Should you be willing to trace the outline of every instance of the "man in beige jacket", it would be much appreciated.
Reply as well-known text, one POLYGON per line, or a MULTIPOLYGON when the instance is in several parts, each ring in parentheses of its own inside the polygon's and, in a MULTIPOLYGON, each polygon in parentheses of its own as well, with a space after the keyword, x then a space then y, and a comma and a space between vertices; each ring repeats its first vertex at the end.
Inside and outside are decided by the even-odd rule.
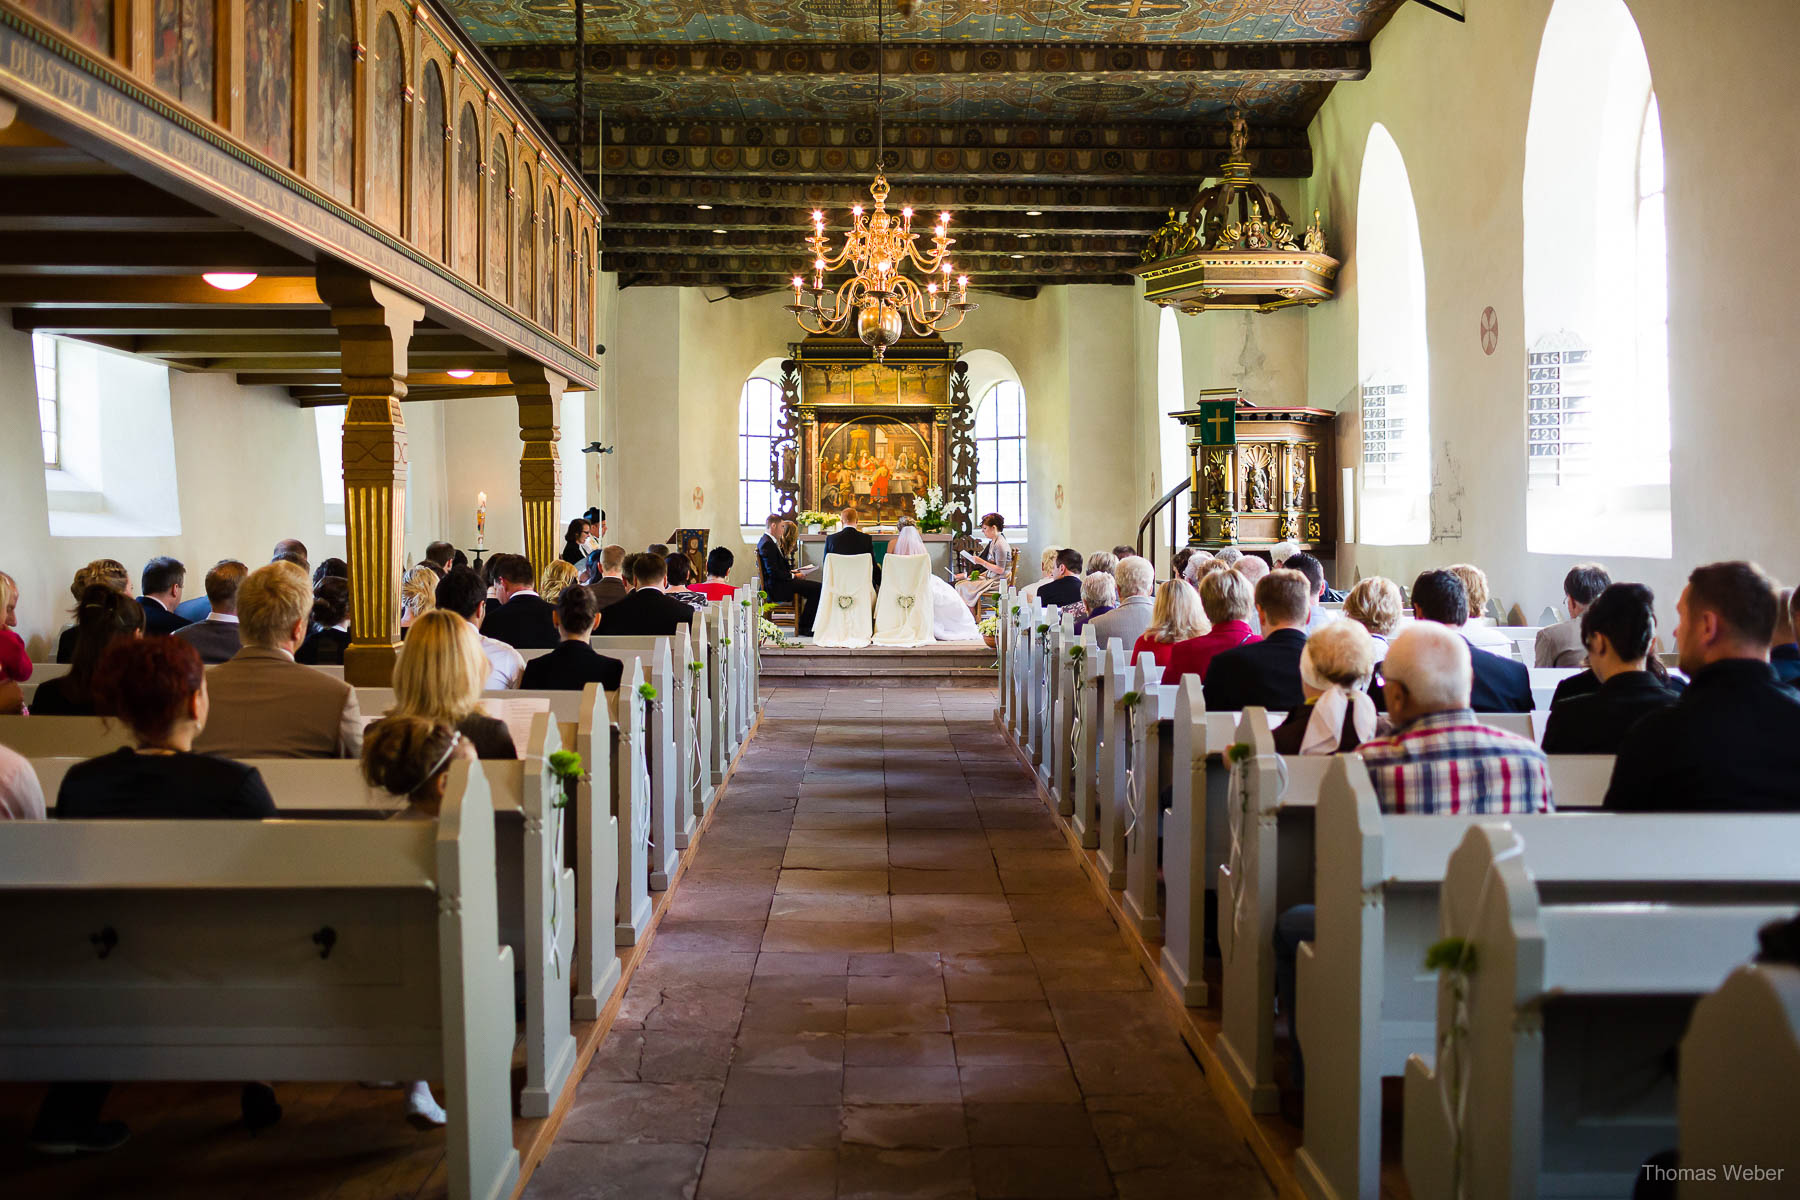
POLYGON ((294 661, 294 653, 306 636, 314 596, 306 572, 290 562, 278 561, 252 571, 238 590, 237 611, 243 646, 230 660, 207 670, 207 685, 212 704, 211 717, 193 749, 231 757, 358 757, 361 747, 363 723, 354 688, 342 680, 294 661))

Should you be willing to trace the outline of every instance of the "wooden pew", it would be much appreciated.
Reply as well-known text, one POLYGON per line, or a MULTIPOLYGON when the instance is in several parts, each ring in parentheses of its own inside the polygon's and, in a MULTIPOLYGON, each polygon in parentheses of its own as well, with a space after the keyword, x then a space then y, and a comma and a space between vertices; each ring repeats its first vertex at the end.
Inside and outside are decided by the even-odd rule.
POLYGON ((1123 903, 1126 914, 1146 941, 1158 941, 1164 934, 1158 894, 1159 862, 1161 858, 1163 830, 1160 797, 1164 779, 1161 760, 1165 736, 1171 737, 1180 688, 1155 682, 1161 677, 1161 670, 1141 660, 1133 679, 1140 698, 1130 714, 1134 782, 1127 796, 1125 843, 1126 874, 1123 903))
MULTIPOLYGON (((1063 731, 1064 681, 1060 666, 1066 641, 1074 638, 1074 617, 1055 608, 1048 612, 1050 628, 1044 636, 1043 701, 1039 737, 1041 747, 1037 769, 1039 783, 1050 793, 1059 760, 1057 756, 1067 750, 1062 740, 1063 731)), ((1062 762, 1067 762, 1065 753, 1062 762)))
POLYGON ((1179 680, 1172 723, 1172 805, 1163 830, 1163 874, 1166 892, 1161 969, 1188 1007, 1206 1006, 1209 996, 1202 970, 1205 953, 1205 911, 1207 848, 1207 779, 1208 731, 1201 678, 1191 674, 1179 680))
POLYGON ((0 744, 27 758, 67 757, 78 758, 94 757, 136 743, 129 729, 120 721, 98 717, 27 716, 0 716, 0 744))
MULTIPOLYGON (((1473 1200, 1518 1196, 1629 1195, 1644 1159, 1677 1143, 1676 1098, 1668 1052, 1679 1042, 1697 1000, 1756 952, 1758 927, 1793 915, 1800 896, 1800 816, 1684 815, 1548 818, 1527 832, 1504 823, 1475 824, 1451 854, 1441 887, 1439 932, 1477 947, 1473 971, 1439 973, 1436 1063, 1429 1049, 1406 1060, 1404 1159, 1414 1196, 1465 1196, 1473 1200)), ((1794 1112, 1787 1112, 1791 1148, 1794 1112)))
POLYGON ((1528 667, 1534 710, 1549 711, 1556 687, 1564 680, 1581 672, 1579 668, 1546 668, 1528 667))
MULTIPOLYGON (((645 663, 635 659, 626 665, 619 692, 605 693, 612 746, 609 762, 612 770, 610 789, 612 811, 617 821, 618 879, 614 937, 618 946, 634 946, 645 934, 650 919, 649 872, 652 817, 651 758, 653 750, 643 702, 638 698, 638 687, 646 681, 645 663)), ((598 703, 596 699, 595 728, 599 727, 598 703)))
POLYGON ((1098 651, 1092 632, 1085 630, 1079 635, 1068 629, 1058 634, 1054 667, 1058 675, 1057 700, 1052 723, 1050 765, 1047 773, 1049 793, 1059 815, 1067 819, 1073 815, 1076 801, 1080 726, 1087 718, 1084 708, 1088 701, 1088 664, 1098 651))
MULTIPOLYGON (((1297 964, 1299 1021, 1306 1060, 1306 1140, 1297 1157, 1297 1171, 1310 1196, 1374 1195, 1379 1167, 1380 1080, 1401 1074, 1407 1054, 1432 1052, 1437 981, 1423 970, 1424 951, 1438 938, 1438 888, 1451 852, 1469 826, 1496 817, 1383 815, 1361 758, 1345 754, 1332 760, 1316 802, 1314 902, 1317 906, 1316 938, 1300 947, 1297 964)), ((1560 813, 1507 817, 1524 837, 1579 822, 1608 822, 1595 830, 1623 839, 1628 829, 1617 816, 1567 811, 1598 804, 1611 764, 1604 756, 1558 756, 1550 760, 1553 794, 1560 813)), ((1540 878, 1581 879, 1594 863, 1545 858, 1540 878)), ((1630 854, 1629 844, 1620 841, 1607 853, 1630 854)), ((1546 845, 1559 844, 1553 834, 1544 832, 1546 845)))
POLYGON ((1770 1195, 1782 1187, 1791 1191, 1800 1175, 1800 1141, 1795 1138, 1794 1114, 1800 1111, 1800 967, 1769 964, 1737 967, 1718 990, 1699 1000, 1681 1045, 1678 1099, 1679 1147, 1683 1164, 1716 1168, 1718 1177, 1681 1187, 1682 1197, 1716 1196, 1737 1185, 1729 1194, 1770 1195), (1766 1173, 1751 1175, 1742 1169, 1753 1164, 1766 1173), (1737 1169, 1737 1180, 1724 1177, 1727 1169, 1737 1169))
MULTIPOLYGON (((674 662, 684 654, 678 649, 683 635, 647 638, 592 637, 591 642, 597 652, 621 660, 628 674, 633 663, 642 663, 645 680, 655 688, 657 699, 650 703, 647 724, 649 773, 651 787, 649 889, 666 891, 677 870, 680 850, 688 845, 695 825, 687 794, 683 757, 676 751, 686 712, 686 671, 676 672, 674 662)), ((621 706, 627 693, 641 710, 643 704, 636 688, 621 688, 621 706)))
POLYGON ((1126 834, 1132 802, 1127 791, 1136 787, 1134 751, 1133 712, 1126 699, 1160 682, 1161 670, 1147 652, 1134 664, 1129 661, 1120 641, 1113 642, 1118 649, 1109 655, 1108 698, 1111 704, 1100 774, 1098 864, 1106 878, 1109 889, 1123 890, 1126 880, 1126 834))
POLYGON ((520 1168, 512 1137, 508 1076, 514 1036, 512 954, 499 944, 496 914, 494 820, 485 777, 472 763, 456 763, 438 821, 17 821, 0 823, 0 1006, 0 1076, 10 1080, 281 1080, 444 1079, 448 1192, 458 1200, 501 1200, 511 1194, 520 1168))
POLYGON ((711 734, 710 775, 713 786, 722 783, 741 744, 734 717, 734 685, 727 614, 723 606, 709 606, 702 623, 707 648, 708 706, 711 734))
POLYGON ((1084 651, 1080 665, 1081 685, 1073 690, 1078 712, 1073 732, 1072 799, 1069 823, 1083 848, 1097 848, 1099 837, 1099 785, 1105 730, 1110 718, 1110 703, 1107 698, 1107 685, 1110 679, 1107 649, 1094 642, 1092 635, 1085 630, 1084 651))

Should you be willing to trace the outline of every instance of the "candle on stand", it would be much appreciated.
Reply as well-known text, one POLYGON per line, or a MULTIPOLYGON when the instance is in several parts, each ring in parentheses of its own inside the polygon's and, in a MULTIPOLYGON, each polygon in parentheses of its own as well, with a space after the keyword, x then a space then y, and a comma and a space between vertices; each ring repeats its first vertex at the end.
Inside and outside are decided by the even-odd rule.
POLYGON ((477 538, 478 548, 485 546, 484 536, 485 531, 486 496, 484 491, 478 493, 478 501, 476 517, 477 527, 477 538))

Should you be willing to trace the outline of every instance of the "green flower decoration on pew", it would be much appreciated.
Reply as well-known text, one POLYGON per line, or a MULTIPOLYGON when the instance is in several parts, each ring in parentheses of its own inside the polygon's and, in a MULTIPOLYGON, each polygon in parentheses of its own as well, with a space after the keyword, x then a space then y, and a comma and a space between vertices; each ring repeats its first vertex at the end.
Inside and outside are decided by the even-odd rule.
POLYGON ((1252 746, 1248 743, 1239 742, 1228 746, 1225 751, 1226 760, 1230 763, 1237 763, 1245 761, 1252 757, 1252 746))
POLYGON ((1128 709, 1137 707, 1143 696, 1138 691, 1129 691, 1120 696, 1120 703, 1128 709))
POLYGON ((691 675, 698 675, 704 668, 704 663, 697 661, 692 661, 688 663, 688 669, 691 675))
POLYGON ((1023 608, 1019 605, 1016 604, 1012 606, 1011 612, 1013 616, 1017 616, 1021 614, 1023 608))
POLYGON ((1430 946, 1425 955, 1424 966, 1429 970, 1450 970, 1465 976, 1473 973, 1476 965, 1476 949, 1473 943, 1464 938, 1452 936, 1441 939, 1430 946))
POLYGON ((1068 653, 1071 661, 1078 664, 1084 660, 1086 655, 1086 647, 1081 644, 1073 644, 1068 649, 1068 653))
POLYGON ((1046 635, 1050 630, 1051 626, 1046 623, 1041 623, 1036 628, 1036 632, 1040 635, 1046 635))
POLYGON ((573 800, 575 786, 587 778, 585 765, 580 754, 572 750, 560 750, 552 753, 546 762, 551 772, 563 785, 561 797, 553 803, 555 808, 566 808, 573 800))
POLYGON ((658 697, 658 692, 654 684, 644 683, 638 686, 637 691, 638 696, 642 699, 649 702, 654 702, 658 697))

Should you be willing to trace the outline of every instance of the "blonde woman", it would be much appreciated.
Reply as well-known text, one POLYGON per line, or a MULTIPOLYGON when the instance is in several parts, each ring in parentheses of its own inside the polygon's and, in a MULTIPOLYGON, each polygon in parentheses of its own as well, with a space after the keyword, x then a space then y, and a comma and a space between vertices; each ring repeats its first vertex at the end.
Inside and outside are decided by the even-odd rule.
POLYGON ((401 627, 406 630, 422 615, 435 609, 435 591, 440 578, 428 565, 420 564, 411 568, 404 577, 402 587, 402 597, 401 627))
POLYGON ((1194 588, 1181 579, 1172 579, 1162 583, 1158 589, 1150 625, 1134 645, 1131 656, 1134 662, 1144 653, 1151 653, 1160 667, 1168 668, 1173 649, 1179 643, 1205 635, 1211 629, 1194 588))
POLYGON ((482 693, 490 668, 475 627, 456 613, 440 609, 423 614, 412 626, 392 676, 396 702, 385 717, 418 717, 450 726, 468 740, 481 758, 512 759, 519 757, 511 735, 504 723, 480 711, 482 693))
POLYGON ((1466 640, 1473 646, 1496 652, 1508 658, 1513 657, 1513 641, 1496 628, 1480 621, 1485 616, 1490 596, 1489 584, 1486 575, 1479 567, 1472 564, 1455 564, 1446 569, 1464 582, 1468 597, 1469 618, 1461 631, 1466 640))
POLYGON ((1385 577, 1372 576, 1357 582, 1346 596, 1343 612, 1346 618, 1362 626, 1378 643, 1378 653, 1398 630, 1404 617, 1402 594, 1398 585, 1385 577))
POLYGON ((553 604, 565 589, 576 582, 577 572, 574 566, 562 559, 552 562, 544 571, 541 576, 538 589, 539 595, 546 601, 553 604))
MULTIPOLYGON (((131 579, 123 564, 114 559, 96 559, 76 571, 70 587, 71 596, 77 601, 77 609, 70 611, 77 614, 86 589, 91 586, 103 586, 128 597, 131 593, 131 579)), ((59 635, 55 661, 60 664, 72 663, 78 625, 76 621, 59 635)))
POLYGON ((1040 577, 1020 589, 1020 595, 1027 597, 1036 597, 1039 591, 1056 577, 1058 557, 1062 548, 1051 546, 1044 549, 1040 556, 1040 577))

